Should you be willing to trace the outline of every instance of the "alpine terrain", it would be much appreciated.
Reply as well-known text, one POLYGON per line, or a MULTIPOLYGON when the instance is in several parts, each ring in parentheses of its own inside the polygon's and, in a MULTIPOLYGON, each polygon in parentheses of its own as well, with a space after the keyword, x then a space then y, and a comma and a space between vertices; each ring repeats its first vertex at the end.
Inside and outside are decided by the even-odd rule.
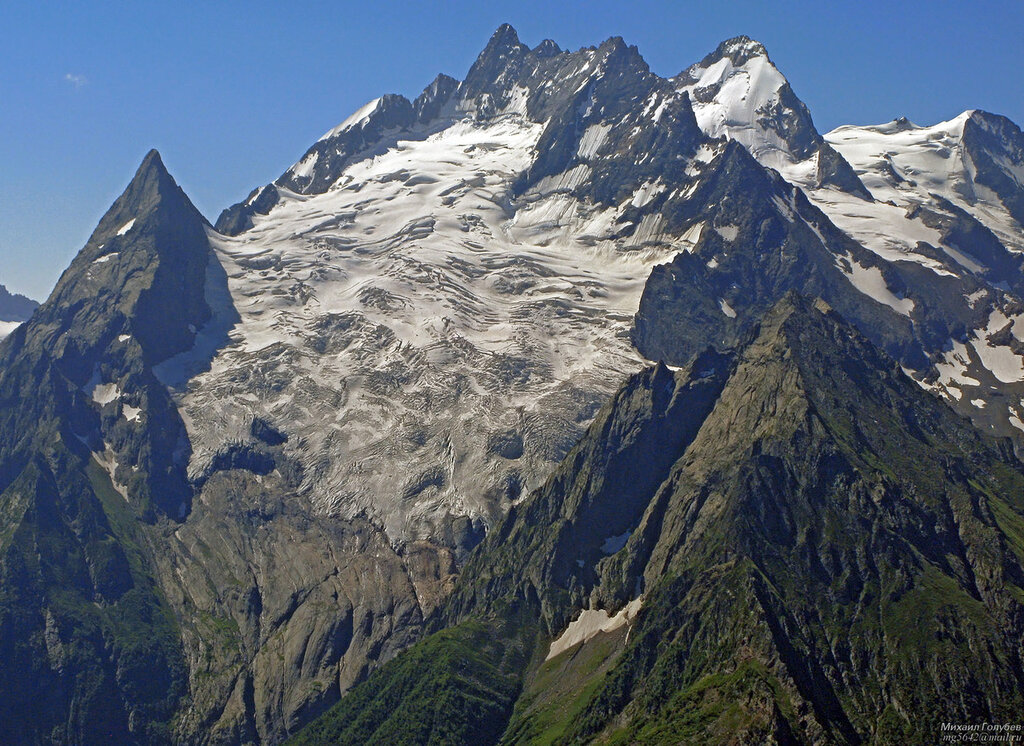
POLYGON ((1024 709, 1024 466, 1024 134, 1007 118, 974 110, 927 128, 902 120, 823 133, 759 42, 738 36, 671 79, 658 76, 622 38, 570 52, 547 39, 531 49, 502 25, 461 81, 441 74, 413 100, 389 94, 366 104, 314 143, 287 171, 208 223, 152 150, 46 300, 0 344, 0 736, 13 743, 659 743, 935 743, 940 722, 1009 722, 1024 709))
POLYGON ((0 284, 0 339, 6 336, 21 323, 28 319, 39 304, 26 296, 16 293, 12 294, 6 287, 0 284))

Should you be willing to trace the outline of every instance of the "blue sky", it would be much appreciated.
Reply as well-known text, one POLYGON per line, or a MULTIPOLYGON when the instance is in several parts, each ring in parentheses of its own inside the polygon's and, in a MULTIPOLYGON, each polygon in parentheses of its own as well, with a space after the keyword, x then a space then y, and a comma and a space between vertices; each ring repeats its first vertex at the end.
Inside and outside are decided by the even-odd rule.
POLYGON ((966 108, 986 108, 1024 125, 1024 1, 997 2, 779 2, 735 0, 723 3, 657 0, 626 2, 280 2, 24 2, 0 0, 0 284, 43 299, 151 146, 158 148, 174 176, 209 220, 252 188, 278 177, 313 141, 366 101, 388 91, 414 96, 440 71, 461 79, 498 24, 509 21, 530 46, 548 37, 573 50, 618 34, 637 47, 656 73, 672 76, 698 60, 725 38, 744 33, 763 42, 823 132, 843 123, 878 123, 903 115, 923 125, 952 117, 966 108))

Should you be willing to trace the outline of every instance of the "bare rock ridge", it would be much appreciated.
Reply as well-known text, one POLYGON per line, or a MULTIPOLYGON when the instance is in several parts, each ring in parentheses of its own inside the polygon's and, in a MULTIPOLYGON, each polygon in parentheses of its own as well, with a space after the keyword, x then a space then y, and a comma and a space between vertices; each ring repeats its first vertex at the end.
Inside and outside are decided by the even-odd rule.
POLYGON ((38 306, 38 302, 20 294, 12 293, 4 286, 0 284, 0 321, 9 321, 21 322, 27 320, 38 306))

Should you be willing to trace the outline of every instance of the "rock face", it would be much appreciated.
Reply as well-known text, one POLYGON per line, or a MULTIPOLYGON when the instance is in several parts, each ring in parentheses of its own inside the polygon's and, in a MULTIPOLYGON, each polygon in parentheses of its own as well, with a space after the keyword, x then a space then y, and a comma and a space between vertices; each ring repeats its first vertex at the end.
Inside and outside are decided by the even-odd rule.
POLYGON ((558 744, 597 740, 727 742, 934 743, 942 719, 994 723, 1020 710, 1024 571, 1022 471, 1007 441, 987 438, 905 377, 896 364, 826 306, 790 294, 777 304, 731 358, 708 352, 677 373, 658 366, 633 377, 600 413, 587 434, 543 486, 517 507, 472 555, 436 623, 446 628, 398 657, 302 734, 299 743, 355 743, 385 734, 422 739, 455 731, 449 742, 469 743, 478 725, 505 743, 531 742, 541 734, 558 744), (446 651, 446 663, 411 668, 407 662, 430 651, 446 651), (427 693, 441 690, 451 710, 432 718, 427 693), (471 642, 488 634, 503 641, 492 647, 471 642), (491 712, 476 708, 478 697, 493 703, 491 712), (495 730, 493 718, 503 715, 507 726, 495 730))

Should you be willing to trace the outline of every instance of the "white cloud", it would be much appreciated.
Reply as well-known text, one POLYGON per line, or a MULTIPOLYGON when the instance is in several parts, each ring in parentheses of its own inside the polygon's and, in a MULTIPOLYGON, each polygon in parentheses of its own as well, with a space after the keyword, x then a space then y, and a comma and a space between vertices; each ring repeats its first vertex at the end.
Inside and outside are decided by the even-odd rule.
POLYGON ((72 84, 76 89, 82 87, 88 83, 88 79, 83 74, 77 74, 67 73, 64 77, 66 81, 72 84))

